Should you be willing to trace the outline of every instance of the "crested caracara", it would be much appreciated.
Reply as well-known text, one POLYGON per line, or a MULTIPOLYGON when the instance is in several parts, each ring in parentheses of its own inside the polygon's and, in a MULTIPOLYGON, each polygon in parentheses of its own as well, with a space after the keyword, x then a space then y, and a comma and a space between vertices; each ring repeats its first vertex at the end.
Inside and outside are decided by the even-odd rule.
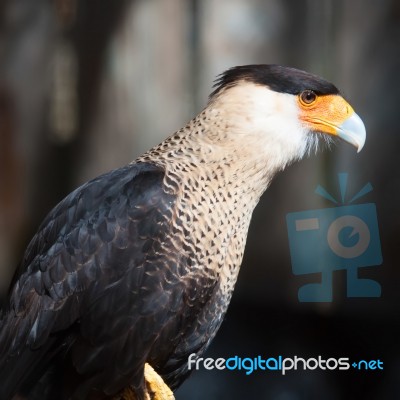
POLYGON ((202 355, 220 327, 232 295, 242 258, 252 211, 276 173, 324 143, 340 137, 361 150, 365 140, 365 129, 361 120, 332 84, 316 76, 296 69, 274 65, 251 65, 232 68, 219 77, 205 109, 184 127, 131 163, 87 182, 68 195, 46 217, 28 246, 12 284, 0 324, 0 399, 7 400, 15 398, 48 400, 59 399, 111 399, 127 388, 140 400, 150 398, 152 379, 144 371, 153 368, 173 391, 188 375, 188 356, 193 353, 202 355))

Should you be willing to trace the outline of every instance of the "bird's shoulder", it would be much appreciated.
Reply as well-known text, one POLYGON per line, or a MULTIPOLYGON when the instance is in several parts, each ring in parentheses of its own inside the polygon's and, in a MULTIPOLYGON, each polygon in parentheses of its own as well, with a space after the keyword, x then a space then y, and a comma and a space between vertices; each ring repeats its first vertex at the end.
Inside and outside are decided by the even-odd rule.
POLYGON ((102 217, 117 218, 126 211, 126 207, 132 207, 137 214, 144 212, 158 201, 161 201, 163 196, 168 197, 161 187, 165 172, 162 168, 150 163, 133 163, 106 173, 87 182, 76 189, 67 196, 51 210, 40 225, 37 232, 29 244, 23 258, 22 265, 28 265, 36 255, 49 249, 56 239, 62 236, 66 236, 78 225, 88 221, 94 221, 102 217), (142 208, 138 209, 139 204, 142 208))
POLYGON ((164 170, 156 165, 139 163, 126 166, 93 179, 72 192, 51 211, 40 226, 27 249, 19 269, 16 273, 9 294, 9 300, 2 310, 3 335, 0 335, 0 342, 5 341, 9 331, 5 328, 10 324, 18 325, 19 337, 13 343, 14 348, 26 342, 35 347, 41 346, 51 332, 66 329, 85 314, 96 303, 113 309, 113 299, 126 292, 133 293, 140 287, 143 276, 143 265, 148 255, 148 247, 160 237, 167 234, 169 221, 175 197, 165 192, 163 186, 164 170), (107 301, 98 302, 106 293, 115 293, 107 301))
POLYGON ((63 299, 75 291, 82 291, 95 279, 116 279, 133 263, 137 262, 145 254, 143 247, 146 240, 158 234, 161 226, 158 222, 169 217, 174 203, 174 197, 163 190, 164 172, 162 168, 150 163, 139 163, 125 166, 100 176, 84 184, 71 193, 54 208, 46 217, 28 246, 19 268, 14 277, 12 287, 17 288, 19 299, 28 299, 27 293, 32 290, 41 295, 45 293, 54 299, 63 299))

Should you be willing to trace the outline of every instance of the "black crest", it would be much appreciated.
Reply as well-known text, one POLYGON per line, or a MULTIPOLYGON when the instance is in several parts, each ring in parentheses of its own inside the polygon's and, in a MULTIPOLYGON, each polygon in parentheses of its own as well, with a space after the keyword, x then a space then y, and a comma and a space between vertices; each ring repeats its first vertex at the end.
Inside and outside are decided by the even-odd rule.
POLYGON ((221 74, 216 80, 214 86, 215 89, 210 96, 210 99, 222 91, 223 89, 235 86, 239 81, 248 81, 253 83, 267 86, 273 91, 291 94, 298 94, 305 90, 312 90, 319 95, 338 94, 339 90, 331 83, 315 75, 294 68, 276 65, 261 65, 249 65, 233 67, 221 74))

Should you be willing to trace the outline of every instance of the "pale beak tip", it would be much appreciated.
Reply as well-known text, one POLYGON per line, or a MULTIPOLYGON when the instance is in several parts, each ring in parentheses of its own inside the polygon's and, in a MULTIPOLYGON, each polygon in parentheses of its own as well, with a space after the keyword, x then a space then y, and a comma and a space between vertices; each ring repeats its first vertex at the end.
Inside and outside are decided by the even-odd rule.
POLYGON ((366 131, 365 126, 363 122, 359 116, 355 113, 348 118, 337 128, 337 135, 344 140, 357 148, 357 154, 361 151, 364 146, 366 138, 366 131))

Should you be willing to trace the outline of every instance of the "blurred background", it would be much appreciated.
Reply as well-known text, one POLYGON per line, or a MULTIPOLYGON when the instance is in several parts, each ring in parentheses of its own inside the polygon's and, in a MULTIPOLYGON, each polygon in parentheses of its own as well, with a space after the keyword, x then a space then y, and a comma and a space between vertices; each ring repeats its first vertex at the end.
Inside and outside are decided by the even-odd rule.
POLYGON ((384 371, 292 372, 283 377, 277 372, 256 372, 248 376, 241 372, 202 370, 194 374, 176 393, 177 400, 220 399, 400 399, 399 315, 400 179, 399 155, 400 31, 400 2, 396 0, 282 0, 115 0, 1 0, 0 5, 0 292, 3 299, 14 270, 39 223, 54 205, 81 183, 101 173, 126 164, 182 126, 205 106, 215 76, 231 66, 256 63, 275 63, 297 67, 323 76, 338 86, 365 122, 367 133, 366 146, 360 154, 344 143, 292 166, 274 180, 254 214, 243 264, 232 303, 221 329, 207 354, 212 357, 251 356, 347 357, 357 360, 381 359, 384 363, 384 371), (300 303, 297 296, 298 290, 304 283, 318 282, 320 275, 293 275, 285 217, 291 212, 332 207, 330 203, 313 193, 317 185, 321 185, 337 198, 339 192, 337 178, 339 172, 349 172, 348 191, 352 196, 369 181, 375 189, 357 202, 376 203, 383 258, 383 265, 361 268, 358 275, 378 281, 383 289, 381 298, 346 298, 346 271, 333 272, 333 301, 328 303, 300 303))

